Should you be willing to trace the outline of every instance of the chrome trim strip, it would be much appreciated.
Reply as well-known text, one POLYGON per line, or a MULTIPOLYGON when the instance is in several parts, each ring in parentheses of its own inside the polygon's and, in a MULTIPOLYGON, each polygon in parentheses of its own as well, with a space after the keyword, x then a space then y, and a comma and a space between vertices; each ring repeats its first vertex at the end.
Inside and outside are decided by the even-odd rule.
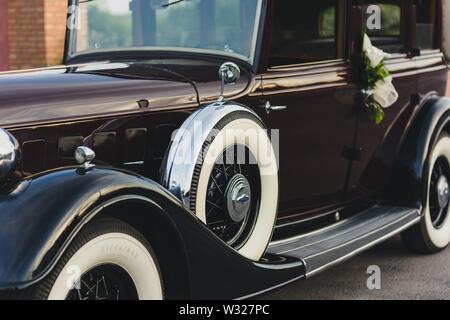
POLYGON ((306 272, 306 278, 310 277, 335 265, 356 255, 361 252, 374 246, 403 231, 407 229, 411 226, 419 222, 421 217, 417 217, 416 219, 389 233, 384 236, 377 239, 341 257, 322 266, 309 272, 306 272))
MULTIPOLYGON (((308 233, 303 234, 289 238, 273 242, 268 246, 270 247, 271 245, 276 246, 277 246, 285 244, 291 241, 299 240, 299 239, 320 233, 332 229, 352 220, 355 220, 360 216, 365 214, 365 210, 361 212, 333 224, 317 230, 312 231, 308 233)), ((327 215, 329 215, 342 210, 335 210, 317 217, 318 219, 323 217, 327 215)), ((315 217, 309 219, 293 222, 290 224, 299 224, 305 221, 315 220, 315 217)))
MULTIPOLYGON (((325 217, 330 216, 338 212, 342 211, 342 207, 341 209, 339 209, 328 211, 325 213, 320 214, 309 217, 304 219, 282 223, 276 226, 275 228, 280 228, 287 227, 293 225, 300 224, 306 222, 320 219, 325 217)), ((300 216, 297 214, 293 216, 296 217, 300 216)))
MULTIPOLYGON (((319 256, 326 253, 353 243, 366 237, 382 230, 385 228, 393 225, 400 222, 405 219, 409 216, 405 216, 401 218, 379 227, 379 228, 373 230, 349 241, 336 246, 330 249, 313 254, 307 257, 305 257, 305 259, 312 258, 319 256)), ((301 246, 296 249, 289 250, 289 253, 290 252, 316 244, 321 242, 323 241, 317 241, 317 242, 301 246)), ((336 236, 335 236, 329 239, 338 237, 336 236)), ((281 253, 285 255, 285 252, 281 253)))
POLYGON ((134 162, 126 162, 122 164, 124 165, 143 165, 144 163, 144 161, 136 161, 134 162))
MULTIPOLYGON (((334 235, 329 237, 329 238, 319 240, 314 242, 308 243, 303 244, 293 249, 290 249, 286 251, 279 252, 278 254, 285 254, 291 252, 296 251, 303 248, 317 244, 322 242, 326 240, 334 239, 334 238, 338 237, 344 233, 348 233, 348 232, 347 228, 343 233, 338 234, 334 234, 334 235)), ((367 221, 364 221, 359 227, 360 227, 371 224, 367 221)), ((351 243, 355 240, 357 240, 363 237, 362 235, 361 237, 357 238, 354 239, 347 243, 351 243)), ((371 232, 376 231, 385 226, 382 226, 376 230, 372 230, 371 232)), ((388 224, 390 225, 393 223, 395 223, 395 221, 388 224)), ((401 219, 399 220, 395 220, 397 221, 401 221, 401 219)), ((364 236, 366 235, 365 233, 364 236)), ((311 255, 314 256, 316 255, 311 255)))
POLYGON ((256 14, 255 19, 254 31, 253 32, 252 46, 250 54, 250 60, 249 58, 250 64, 252 64, 253 65, 255 61, 257 44, 259 35, 259 29, 261 20, 262 4, 262 0, 259 0, 258 2, 256 14))
POLYGON ((297 240, 323 232, 324 232, 339 226, 349 221, 349 219, 345 219, 320 229, 316 230, 303 234, 289 238, 276 241, 272 242, 269 244, 269 248, 274 247, 280 246, 297 240))

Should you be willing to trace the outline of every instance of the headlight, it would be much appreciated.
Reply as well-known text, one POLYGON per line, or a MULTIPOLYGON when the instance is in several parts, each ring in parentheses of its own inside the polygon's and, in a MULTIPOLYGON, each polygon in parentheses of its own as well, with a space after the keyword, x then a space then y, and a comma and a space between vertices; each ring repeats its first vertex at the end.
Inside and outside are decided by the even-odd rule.
POLYGON ((0 188, 4 186, 8 181, 11 177, 15 171, 19 160, 20 155, 19 144, 17 140, 7 131, 3 129, 0 129, 0 188))

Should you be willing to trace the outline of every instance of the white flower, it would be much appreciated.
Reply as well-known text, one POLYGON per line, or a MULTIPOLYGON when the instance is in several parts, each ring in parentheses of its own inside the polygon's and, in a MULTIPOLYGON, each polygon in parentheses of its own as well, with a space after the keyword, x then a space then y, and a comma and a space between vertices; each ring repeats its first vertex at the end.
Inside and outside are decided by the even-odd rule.
POLYGON ((364 34, 363 46, 363 50, 365 54, 371 63, 371 66, 374 68, 380 64, 383 60, 384 59, 389 57, 390 55, 372 45, 371 41, 368 35, 364 34))
POLYGON ((390 75, 383 80, 378 81, 373 89, 368 92, 373 96, 374 100, 379 103, 382 108, 389 108, 398 100, 399 96, 397 91, 392 83, 393 79, 390 75))

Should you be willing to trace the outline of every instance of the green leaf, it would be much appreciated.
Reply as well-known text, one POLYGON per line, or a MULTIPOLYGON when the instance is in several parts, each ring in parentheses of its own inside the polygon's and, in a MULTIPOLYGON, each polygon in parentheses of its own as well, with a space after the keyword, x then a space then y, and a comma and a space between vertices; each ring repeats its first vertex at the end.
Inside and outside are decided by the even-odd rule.
POLYGON ((373 106, 373 115, 375 123, 378 125, 384 120, 385 114, 382 108, 378 103, 374 103, 373 106))

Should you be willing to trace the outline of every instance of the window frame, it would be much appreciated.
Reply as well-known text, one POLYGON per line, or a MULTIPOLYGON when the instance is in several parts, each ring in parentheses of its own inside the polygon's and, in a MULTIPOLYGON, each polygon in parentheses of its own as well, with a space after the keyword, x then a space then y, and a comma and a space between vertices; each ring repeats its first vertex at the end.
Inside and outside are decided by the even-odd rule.
POLYGON ((417 36, 417 12, 418 8, 414 0, 413 0, 411 5, 415 8, 410 10, 416 15, 411 16, 411 23, 414 27, 412 31, 412 39, 413 37, 412 49, 418 51, 417 54, 423 53, 427 54, 434 53, 439 50, 442 51, 442 46, 441 41, 442 37, 441 32, 442 34, 442 4, 440 0, 430 0, 434 2, 434 6, 435 6, 434 10, 435 16, 434 26, 433 43, 433 48, 428 48, 422 49, 418 47, 417 36))
POLYGON ((329 65, 342 65, 342 63, 348 60, 348 54, 349 50, 348 43, 348 34, 349 16, 348 12, 351 6, 349 0, 337 0, 339 3, 336 15, 337 16, 336 27, 337 32, 335 37, 336 39, 336 50, 337 58, 318 61, 307 62, 273 66, 269 66, 270 48, 270 44, 272 39, 271 28, 271 23, 273 15, 273 4, 276 0, 272 0, 265 28, 266 28, 264 46, 267 49, 264 55, 265 64, 262 69, 268 72, 272 71, 275 72, 286 70, 292 71, 298 69, 304 69, 305 67, 309 67, 329 65), (341 57, 338 57, 340 53, 341 57))
MULTIPOLYGON (((83 60, 83 58, 95 57, 98 56, 103 57, 107 55, 115 56, 144 54, 161 53, 196 55, 203 55, 225 57, 229 59, 243 62, 255 68, 257 64, 259 56, 260 34, 262 29, 261 26, 265 18, 265 8, 267 0, 258 0, 255 22, 253 29, 252 42, 249 57, 238 53, 230 53, 225 51, 209 49, 182 48, 174 47, 152 47, 146 46, 140 47, 118 48, 110 48, 77 52, 74 49, 73 45, 76 41, 77 32, 73 32, 66 26, 66 32, 64 50, 64 56, 63 63, 66 64, 73 60, 83 60)), ((68 7, 79 5, 80 0, 68 0, 68 7)))

